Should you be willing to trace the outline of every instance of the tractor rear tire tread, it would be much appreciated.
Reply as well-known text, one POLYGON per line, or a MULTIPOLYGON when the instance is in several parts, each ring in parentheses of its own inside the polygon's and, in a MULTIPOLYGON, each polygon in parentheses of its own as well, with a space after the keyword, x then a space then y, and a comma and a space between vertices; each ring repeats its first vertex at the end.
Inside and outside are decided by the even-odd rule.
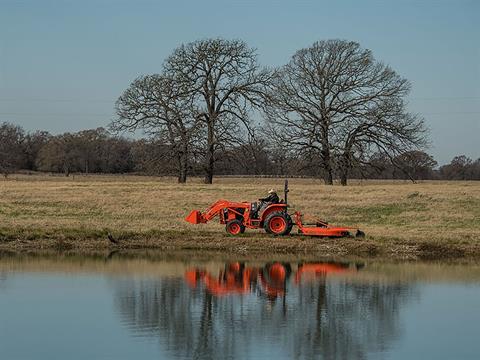
POLYGON ((291 231, 293 226, 293 222, 291 217, 288 213, 281 211, 277 211, 270 213, 265 219, 264 224, 264 228, 267 233, 276 235, 280 236, 284 236, 289 234, 291 231), (276 234, 273 233, 270 228, 270 223, 271 219, 280 216, 286 221, 286 226, 285 230, 280 233, 276 234))

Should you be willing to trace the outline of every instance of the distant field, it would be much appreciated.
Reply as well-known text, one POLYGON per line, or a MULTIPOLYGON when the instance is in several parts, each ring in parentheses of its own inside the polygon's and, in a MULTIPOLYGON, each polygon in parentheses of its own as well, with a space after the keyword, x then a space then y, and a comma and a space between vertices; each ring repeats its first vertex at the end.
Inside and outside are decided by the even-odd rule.
POLYGON ((215 221, 206 225, 191 225, 182 220, 191 209, 203 209, 219 198, 237 201, 252 201, 264 195, 269 188, 276 188, 280 195, 284 179, 237 178, 216 178, 214 185, 203 185, 200 179, 194 179, 184 185, 177 184, 174 179, 133 176, 79 176, 63 177, 18 175, 0 181, 0 248, 9 249, 63 248, 67 249, 108 247, 107 232, 111 232, 126 247, 148 247, 222 250, 242 252, 271 250, 276 252, 329 251, 333 254, 374 254, 378 252, 388 256, 405 256, 423 251, 442 256, 451 253, 455 256, 480 256, 480 182, 421 182, 417 184, 400 181, 371 181, 353 182, 348 187, 326 186, 319 180, 305 179, 290 179, 289 201, 293 209, 338 224, 357 226, 367 233, 366 240, 333 240, 307 239, 299 237, 275 238, 251 230, 236 240, 227 236, 223 227, 215 221))

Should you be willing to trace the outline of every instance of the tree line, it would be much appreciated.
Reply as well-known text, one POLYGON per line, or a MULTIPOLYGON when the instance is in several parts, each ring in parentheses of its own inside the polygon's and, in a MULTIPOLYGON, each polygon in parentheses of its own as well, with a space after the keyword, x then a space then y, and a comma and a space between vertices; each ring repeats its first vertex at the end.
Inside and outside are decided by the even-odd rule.
MULTIPOLYGON (((20 127, 9 123, 2 123, 0 127, 0 172, 5 176, 20 170, 63 174, 67 176, 76 173, 140 174, 168 176, 178 176, 177 162, 173 154, 176 150, 162 139, 157 137, 133 139, 116 135, 103 128, 53 135, 45 131, 27 132, 20 127)), ((270 142, 265 138, 256 135, 254 139, 219 151, 215 169, 217 175, 286 176, 323 177, 323 169, 317 166, 319 159, 287 153, 275 142, 270 142)), ((355 165, 350 171, 352 178, 360 179, 461 180, 480 180, 480 159, 473 160, 463 155, 454 157, 450 163, 439 167, 431 155, 421 151, 408 151, 392 159, 381 153, 375 153, 364 163, 355 165)), ((193 151, 188 158, 186 174, 190 176, 204 176, 204 158, 193 151)), ((340 175, 334 172, 332 177, 340 179, 340 175)))
MULTIPOLYGON (((203 176, 205 183, 212 183, 215 174, 283 175, 296 174, 322 178, 326 184, 332 184, 336 178, 345 186, 349 178, 367 177, 400 178, 433 178, 436 161, 425 152, 428 147, 428 133, 422 117, 407 111, 406 98, 410 91, 410 83, 399 75, 389 66, 374 58, 373 53, 355 42, 343 40, 318 41, 306 48, 296 51, 285 65, 271 68, 259 65, 257 51, 240 40, 206 39, 180 45, 167 57, 157 73, 138 76, 119 97, 115 105, 116 116, 106 129, 87 130, 74 134, 65 134, 52 137, 45 133, 23 134, 21 129, 7 125, 3 131, 12 132, 3 145, 7 152, 19 146, 11 141, 17 135, 32 148, 26 152, 32 155, 39 148, 36 158, 29 154, 28 167, 68 174, 72 172, 138 172, 175 175, 182 184, 190 175, 203 176), (128 132, 141 132, 146 136, 141 140, 129 140, 120 136, 128 132)), ((459 156, 443 176, 455 178, 460 168, 476 168, 477 162, 459 156)), ((2 169, 10 169, 20 158, 11 157, 3 160, 2 169)), ((466 170, 464 177, 471 177, 474 170, 466 170)))

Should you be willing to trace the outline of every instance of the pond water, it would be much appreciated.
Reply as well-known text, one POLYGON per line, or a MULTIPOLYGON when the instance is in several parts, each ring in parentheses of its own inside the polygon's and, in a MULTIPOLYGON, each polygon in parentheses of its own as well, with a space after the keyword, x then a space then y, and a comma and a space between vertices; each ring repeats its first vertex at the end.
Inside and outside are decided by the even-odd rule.
POLYGON ((24 359, 352 359, 480 359, 480 267, 476 265, 408 263, 316 261, 238 261, 202 260, 162 257, 117 255, 113 257, 43 256, 0 256, 0 359, 24 359))

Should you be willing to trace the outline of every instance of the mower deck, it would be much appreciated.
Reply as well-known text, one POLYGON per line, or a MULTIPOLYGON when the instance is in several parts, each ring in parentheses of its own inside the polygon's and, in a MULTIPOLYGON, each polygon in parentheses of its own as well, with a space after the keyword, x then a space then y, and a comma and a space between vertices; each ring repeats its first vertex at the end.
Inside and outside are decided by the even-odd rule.
POLYGON ((309 236, 328 237, 350 237, 354 236, 353 231, 356 237, 363 237, 364 233, 357 228, 347 227, 340 227, 332 226, 325 222, 318 220, 315 225, 308 225, 302 223, 302 214, 296 211, 294 215, 295 223, 298 228, 298 233, 309 236))

